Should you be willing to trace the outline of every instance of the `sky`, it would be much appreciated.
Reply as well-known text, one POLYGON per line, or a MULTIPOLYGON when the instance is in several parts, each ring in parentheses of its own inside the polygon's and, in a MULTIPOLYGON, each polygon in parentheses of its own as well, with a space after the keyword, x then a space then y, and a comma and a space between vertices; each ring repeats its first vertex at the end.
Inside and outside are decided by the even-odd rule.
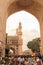
POLYGON ((40 28, 37 18, 31 14, 23 10, 15 13, 14 13, 8 17, 6 25, 6 33, 8 33, 8 35, 13 35, 11 36, 15 35, 16 31, 16 30, 18 27, 20 21, 22 25, 22 30, 23 36, 22 34, 23 42, 22 49, 23 51, 28 50, 27 45, 28 41, 29 41, 35 38, 40 37, 40 28))

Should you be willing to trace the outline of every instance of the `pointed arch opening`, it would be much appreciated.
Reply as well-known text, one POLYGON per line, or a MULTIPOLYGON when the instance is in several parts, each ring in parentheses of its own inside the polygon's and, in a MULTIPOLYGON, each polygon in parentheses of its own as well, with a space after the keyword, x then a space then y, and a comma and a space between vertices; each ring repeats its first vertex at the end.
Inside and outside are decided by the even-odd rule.
POLYGON ((33 15, 30 13, 26 11, 22 10, 23 11, 19 11, 15 13, 14 13, 8 17, 6 25, 6 33, 8 33, 8 35, 15 36, 16 34, 16 30, 18 26, 19 22, 21 22, 22 26, 22 36, 23 42, 22 49, 23 53, 25 50, 28 50, 27 46, 27 42, 31 40, 36 38, 40 38, 40 28, 38 19, 33 15))

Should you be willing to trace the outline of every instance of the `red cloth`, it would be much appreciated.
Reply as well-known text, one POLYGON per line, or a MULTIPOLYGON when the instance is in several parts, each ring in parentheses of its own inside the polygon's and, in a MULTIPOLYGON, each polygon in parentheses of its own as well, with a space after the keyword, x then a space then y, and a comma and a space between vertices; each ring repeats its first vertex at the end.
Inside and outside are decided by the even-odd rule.
POLYGON ((38 62, 37 60, 37 65, 41 65, 41 60, 39 60, 38 62))

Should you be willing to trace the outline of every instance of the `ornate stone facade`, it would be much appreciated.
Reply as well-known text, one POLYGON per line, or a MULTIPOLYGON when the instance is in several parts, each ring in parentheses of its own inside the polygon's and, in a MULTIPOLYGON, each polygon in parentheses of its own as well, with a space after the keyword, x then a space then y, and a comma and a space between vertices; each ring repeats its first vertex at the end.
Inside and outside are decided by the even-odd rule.
POLYGON ((22 30, 21 32, 22 26, 20 22, 18 28, 16 31, 16 35, 14 36, 8 36, 7 34, 7 38, 6 42, 7 40, 6 45, 6 49, 9 49, 10 52, 10 48, 14 53, 12 54, 17 55, 22 55, 22 46, 23 42, 22 37, 22 30))

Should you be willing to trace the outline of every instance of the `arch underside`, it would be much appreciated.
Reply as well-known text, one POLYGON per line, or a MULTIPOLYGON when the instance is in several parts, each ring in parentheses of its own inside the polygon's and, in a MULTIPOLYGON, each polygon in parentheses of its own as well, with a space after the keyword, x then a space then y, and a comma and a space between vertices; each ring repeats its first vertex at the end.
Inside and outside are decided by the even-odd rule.
POLYGON ((7 16, 7 17, 16 12, 23 10, 28 12, 32 14, 38 18, 40 18, 38 17, 42 14, 43 10, 42 12, 43 7, 38 3, 36 2, 32 2, 32 4, 27 6, 23 6, 18 4, 19 3, 12 2, 14 3, 10 4, 7 10, 8 15, 7 16), (41 14, 40 15, 40 13, 41 13, 41 14))

